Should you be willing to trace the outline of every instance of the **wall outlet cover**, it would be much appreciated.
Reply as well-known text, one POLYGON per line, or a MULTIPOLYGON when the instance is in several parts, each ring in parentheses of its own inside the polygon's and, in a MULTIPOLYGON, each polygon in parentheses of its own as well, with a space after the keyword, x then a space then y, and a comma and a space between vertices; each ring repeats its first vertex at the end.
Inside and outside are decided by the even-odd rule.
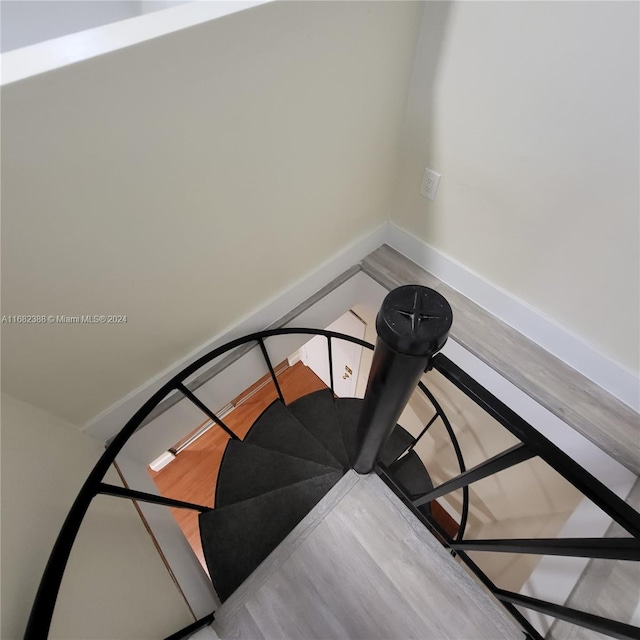
POLYGON ((425 168, 424 174, 421 182, 420 193, 424 196, 431 200, 435 200, 441 175, 427 168, 425 168))

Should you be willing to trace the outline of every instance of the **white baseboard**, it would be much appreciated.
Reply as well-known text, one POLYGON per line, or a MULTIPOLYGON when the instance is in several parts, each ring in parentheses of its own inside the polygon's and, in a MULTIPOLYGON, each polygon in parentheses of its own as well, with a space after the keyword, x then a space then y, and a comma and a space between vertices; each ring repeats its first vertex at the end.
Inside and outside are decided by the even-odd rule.
POLYGON ((498 286, 490 282, 460 263, 430 246, 416 236, 393 223, 389 223, 386 243, 474 302, 548 351, 636 411, 640 411, 640 381, 636 375, 542 313, 498 286))
POLYGON ((88 422, 82 429, 97 439, 104 442, 117 433, 127 421, 154 392, 191 362, 215 348, 238 337, 263 329, 284 316, 330 282, 358 263, 367 255, 386 242, 388 223, 385 222, 372 231, 362 235, 344 247, 336 254, 273 298, 238 321, 233 327, 229 327, 165 370, 140 386, 88 422))

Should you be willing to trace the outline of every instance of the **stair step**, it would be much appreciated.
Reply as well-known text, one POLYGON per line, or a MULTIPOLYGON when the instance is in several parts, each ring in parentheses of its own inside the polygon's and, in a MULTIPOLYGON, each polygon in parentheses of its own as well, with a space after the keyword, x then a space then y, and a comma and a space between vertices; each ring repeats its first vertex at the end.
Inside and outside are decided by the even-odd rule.
POLYGON ((204 554, 212 581, 221 600, 226 600, 241 583, 248 577, 334 485, 339 481, 343 474, 342 470, 335 471, 271 491, 262 495, 203 513, 199 517, 200 530, 204 554))
POLYGON ((389 473, 397 484, 403 487, 408 495, 417 497, 433 489, 433 484, 428 472, 417 453, 413 450, 391 465, 388 469, 389 473))
POLYGON ((383 447, 380 455, 380 459, 382 463, 388 466, 413 443, 413 436, 404 429, 400 425, 396 425, 389 438, 383 447))
MULTIPOLYGON (((352 398, 336 398, 335 403, 338 420, 343 436, 343 440, 352 464, 353 463, 357 446, 357 427, 362 407, 363 400, 352 398)), ((404 429, 397 424, 381 451, 380 460, 386 465, 390 464, 413 443, 413 437, 404 429)))
POLYGON ((334 468, 291 456, 277 451, 260 447, 241 441, 229 440, 222 461, 216 489, 215 507, 223 507, 238 502, 250 499, 279 488, 332 472, 334 468))
POLYGON ((345 468, 349 466, 349 457, 347 453, 338 421, 333 394, 330 389, 324 389, 299 398, 287 407, 292 413, 318 441, 322 443, 325 447, 345 468))
POLYGON ((280 400, 275 400, 261 415, 255 422, 244 439, 244 442, 276 451, 338 469, 342 469, 342 465, 293 415, 280 400))

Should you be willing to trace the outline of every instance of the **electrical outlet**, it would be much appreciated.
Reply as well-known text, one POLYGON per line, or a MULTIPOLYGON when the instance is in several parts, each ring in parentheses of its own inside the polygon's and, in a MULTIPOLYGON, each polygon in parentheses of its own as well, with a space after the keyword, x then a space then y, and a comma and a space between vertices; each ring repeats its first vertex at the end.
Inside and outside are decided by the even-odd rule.
POLYGON ((431 200, 435 200, 437 192, 441 175, 427 168, 425 168, 420 190, 421 194, 431 200))

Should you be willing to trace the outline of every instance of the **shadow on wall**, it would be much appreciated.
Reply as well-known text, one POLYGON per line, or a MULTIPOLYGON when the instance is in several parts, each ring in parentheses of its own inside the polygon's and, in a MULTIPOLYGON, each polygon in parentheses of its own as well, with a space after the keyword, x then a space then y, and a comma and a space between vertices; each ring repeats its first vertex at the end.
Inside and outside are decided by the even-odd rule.
MULTIPOLYGON (((434 102, 437 95, 437 85, 443 52, 448 33, 448 24, 455 3, 446 1, 426 2, 414 60, 414 64, 401 137, 401 144, 404 151, 400 163, 399 176, 405 176, 396 183, 396 192, 394 200, 397 206, 402 206, 406 198, 413 198, 419 191, 424 168, 429 167, 437 171, 436 138, 437 134, 436 111, 434 102), (411 185, 411 194, 406 193, 407 185, 411 185), (421 163, 414 162, 420 156, 421 163)), ((430 238, 438 231, 434 226, 436 222, 433 216, 425 215, 422 220, 423 229, 422 238, 430 238)), ((425 206, 429 201, 424 199, 425 206)))

